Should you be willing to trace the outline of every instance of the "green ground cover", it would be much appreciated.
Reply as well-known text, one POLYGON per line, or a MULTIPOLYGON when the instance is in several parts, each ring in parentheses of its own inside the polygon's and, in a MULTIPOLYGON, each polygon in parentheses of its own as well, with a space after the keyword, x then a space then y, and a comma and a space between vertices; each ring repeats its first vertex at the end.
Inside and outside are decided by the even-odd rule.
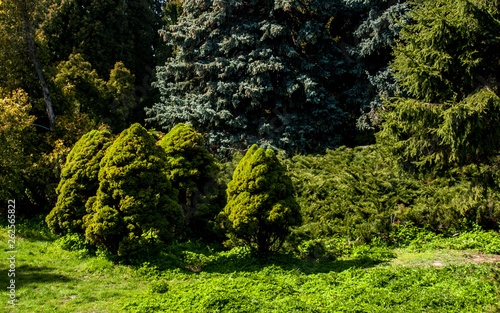
MULTIPOLYGON (((53 238, 40 221, 18 222, 16 265, 16 306, 7 305, 8 297, 5 291, 2 307, 5 312, 495 312, 499 300, 498 271, 500 236, 496 233, 477 230, 446 238, 413 229, 404 237, 401 230, 399 243, 390 247, 383 244, 361 245, 345 243, 342 252, 319 258, 300 258, 300 254, 278 253, 257 257, 245 248, 224 249, 196 242, 178 244, 168 251, 138 265, 127 265, 115 263, 100 252, 91 252, 82 242, 53 238)), ((2 250, 0 281, 3 287, 9 284, 7 253, 9 249, 5 246, 2 250)), ((1 242, 7 244, 7 229, 4 225, 0 231, 1 242)))

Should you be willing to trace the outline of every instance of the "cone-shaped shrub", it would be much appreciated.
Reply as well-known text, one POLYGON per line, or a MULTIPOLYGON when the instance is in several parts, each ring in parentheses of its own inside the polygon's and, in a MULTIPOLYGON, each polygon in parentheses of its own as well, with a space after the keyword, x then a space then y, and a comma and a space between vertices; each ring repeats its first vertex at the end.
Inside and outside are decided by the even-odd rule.
POLYGON ((83 233, 83 216, 86 215, 85 205, 89 198, 95 196, 99 185, 98 178, 99 164, 104 155, 107 148, 112 142, 112 137, 110 133, 106 131, 93 130, 83 136, 74 146, 68 156, 61 173, 61 179, 56 190, 58 197, 56 205, 46 218, 46 222, 51 230, 56 233, 83 233))
POLYGON ((277 158, 272 150, 266 150, 253 145, 242 159, 235 170, 232 181, 228 184, 227 193, 227 204, 220 215, 223 226, 228 231, 230 236, 244 241, 249 245, 259 251, 278 250, 288 233, 291 226, 296 226, 301 224, 300 208, 293 196, 293 187, 291 179, 286 175, 286 171, 277 158))
POLYGON ((107 151, 100 164, 101 168, 99 172, 99 187, 96 197, 92 198, 87 205, 88 214, 83 218, 86 228, 85 235, 89 241, 95 245, 106 249, 121 256, 129 255, 137 251, 144 245, 163 243, 171 241, 175 234, 179 232, 183 224, 183 218, 181 209, 176 200, 177 192, 173 189, 166 175, 166 155, 162 148, 155 144, 155 140, 140 124, 134 124, 128 129, 124 130, 107 151))
POLYGON ((207 222, 214 219, 220 210, 220 206, 217 206, 215 202, 220 189, 217 183, 217 174, 219 169, 214 158, 203 145, 204 141, 203 137, 200 133, 196 132, 193 126, 180 123, 173 128, 162 140, 160 144, 166 152, 168 169, 167 176, 172 183, 174 188, 179 189, 179 203, 183 206, 186 222, 191 230, 191 233, 196 233, 207 230, 207 222))

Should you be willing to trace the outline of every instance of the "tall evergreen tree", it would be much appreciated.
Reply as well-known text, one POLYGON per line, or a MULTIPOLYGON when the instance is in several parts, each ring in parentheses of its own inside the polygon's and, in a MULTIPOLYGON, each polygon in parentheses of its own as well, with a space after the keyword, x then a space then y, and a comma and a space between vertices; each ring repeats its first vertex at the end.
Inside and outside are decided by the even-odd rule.
POLYGON ((346 91, 340 98, 352 121, 350 124, 360 130, 371 130, 378 122, 376 110, 383 105, 383 100, 393 96, 400 90, 389 68, 388 64, 392 59, 391 51, 399 36, 400 30, 409 20, 408 12, 411 6, 406 1, 380 0, 359 1, 355 0, 345 0, 346 6, 328 23, 330 35, 340 41, 346 56, 349 60, 348 76, 343 82, 346 91))
POLYGON ((162 101, 148 110, 149 122, 156 122, 166 130, 181 122, 189 122, 206 135, 208 147, 223 154, 230 147, 246 147, 253 143, 300 152, 317 151, 338 145, 341 140, 340 130, 343 123, 344 115, 333 95, 339 82, 343 61, 341 52, 326 32, 325 25, 340 2, 320 0, 309 3, 285 1, 251 1, 245 2, 233 0, 213 1, 200 1, 188 0, 183 2, 184 13, 178 23, 163 33, 167 43, 172 45, 177 52, 176 56, 164 65, 157 68, 157 81, 155 85, 162 93, 162 101))
POLYGON ((413 22, 405 26, 401 33, 401 40, 394 49, 395 58, 392 67, 402 87, 413 99, 401 97, 395 99, 387 112, 380 137, 392 146, 394 152, 409 168, 421 170, 442 170, 459 165, 488 162, 489 157, 497 154, 500 148, 497 138, 500 134, 500 108, 499 87, 494 85, 498 81, 500 70, 500 59, 496 51, 500 51, 500 18, 498 1, 488 2, 477 0, 463 0, 457 1, 445 0, 429 1, 421 0, 411 12, 413 22))

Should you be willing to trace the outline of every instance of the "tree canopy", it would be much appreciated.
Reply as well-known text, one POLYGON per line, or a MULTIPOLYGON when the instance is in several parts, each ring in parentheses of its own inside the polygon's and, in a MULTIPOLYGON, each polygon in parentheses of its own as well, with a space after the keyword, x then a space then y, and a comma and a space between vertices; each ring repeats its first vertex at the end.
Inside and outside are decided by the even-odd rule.
POLYGON ((489 157, 496 155, 500 147, 497 143, 500 115, 500 100, 497 86, 500 58, 492 51, 498 51, 500 47, 500 24, 498 6, 488 2, 462 0, 458 1, 441 0, 437 1, 419 1, 411 13, 413 22, 404 26, 401 32, 401 39, 394 49, 394 60, 391 66, 403 90, 407 92, 411 98, 401 96, 393 100, 384 116, 385 120, 380 137, 392 146, 395 154, 411 170, 435 171, 445 170, 458 165, 488 162, 489 157))

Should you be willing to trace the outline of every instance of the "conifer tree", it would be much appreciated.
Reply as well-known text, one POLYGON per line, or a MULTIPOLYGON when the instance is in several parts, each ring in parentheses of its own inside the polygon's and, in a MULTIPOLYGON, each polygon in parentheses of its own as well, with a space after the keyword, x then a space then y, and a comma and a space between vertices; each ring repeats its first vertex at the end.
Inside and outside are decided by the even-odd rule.
POLYGON ((376 110, 383 105, 383 100, 393 96, 400 90, 387 64, 392 60, 391 51, 399 36, 402 26, 408 23, 409 17, 408 12, 411 6, 406 1, 378 0, 359 1, 355 0, 345 0, 346 5, 329 22, 328 27, 329 35, 341 41, 345 57, 349 59, 348 74, 343 83, 345 91, 339 99, 352 119, 351 124, 359 130, 364 131, 370 130, 377 126, 379 121, 376 110))
POLYGON ((183 223, 182 211, 177 201, 177 192, 173 190, 166 174, 166 156, 162 148, 156 145, 155 139, 140 124, 135 124, 123 131, 120 135, 108 149, 100 164, 99 177, 99 186, 96 197, 91 198, 87 203, 87 210, 89 214, 84 217, 85 235, 91 243, 122 256, 130 255, 139 250, 142 245, 149 245, 169 242, 181 231, 183 223))
POLYGON ((181 123, 177 125, 161 140, 160 144, 165 150, 167 158, 168 173, 167 176, 172 183, 174 188, 179 190, 179 203, 183 206, 185 219, 190 231, 199 235, 203 235, 203 231, 208 231, 207 223, 214 218, 221 209, 213 202, 218 194, 220 187, 217 183, 217 175, 219 170, 214 158, 203 145, 204 141, 203 136, 199 133, 195 131, 192 125, 186 125, 181 123))
POLYGON ((230 235, 242 240, 248 245, 262 252, 280 248, 290 230, 290 226, 298 226, 301 222, 300 208, 293 196, 293 187, 291 179, 286 175, 286 171, 271 149, 265 150, 253 144, 239 163, 233 175, 233 180, 228 184, 227 195, 227 205, 220 214, 220 218, 224 227, 230 235))
POLYGON ((412 99, 401 97, 394 99, 384 115, 385 120, 379 138, 391 146, 395 155, 405 164, 408 169, 427 172, 444 170, 470 163, 487 163, 490 157, 497 154, 500 148, 497 138, 500 134, 500 102, 498 86, 495 86, 500 72, 500 59, 494 51, 500 51, 500 19, 498 4, 492 2, 460 0, 461 1, 440 0, 436 1, 419 1, 411 13, 413 22, 405 25, 401 33, 401 41, 395 46, 392 67, 402 89, 407 92, 412 99))
POLYGON ((58 197, 56 205, 46 218, 46 222, 51 230, 56 233, 84 233, 83 218, 86 213, 85 205, 89 198, 95 196, 99 185, 98 174, 100 168, 99 164, 107 148, 112 142, 112 138, 110 133, 106 131, 93 130, 86 134, 76 143, 67 157, 66 162, 62 170, 60 182, 56 190, 58 197))
POLYGON ((321 150, 338 145, 341 140, 340 130, 342 126, 344 115, 333 95, 339 82, 343 62, 341 52, 326 32, 325 26, 339 2, 320 0, 309 3, 285 1, 250 1, 244 2, 233 0, 214 1, 210 0, 200 1, 189 0, 183 2, 184 12, 178 23, 162 33, 167 43, 172 45, 178 54, 163 66, 157 67, 157 81, 155 85, 162 95, 162 101, 148 110, 151 122, 155 122, 168 130, 180 122, 190 123, 207 137, 207 144, 213 151, 224 152, 229 148, 247 147, 254 143, 269 147, 277 147, 292 151, 304 152, 321 150))

